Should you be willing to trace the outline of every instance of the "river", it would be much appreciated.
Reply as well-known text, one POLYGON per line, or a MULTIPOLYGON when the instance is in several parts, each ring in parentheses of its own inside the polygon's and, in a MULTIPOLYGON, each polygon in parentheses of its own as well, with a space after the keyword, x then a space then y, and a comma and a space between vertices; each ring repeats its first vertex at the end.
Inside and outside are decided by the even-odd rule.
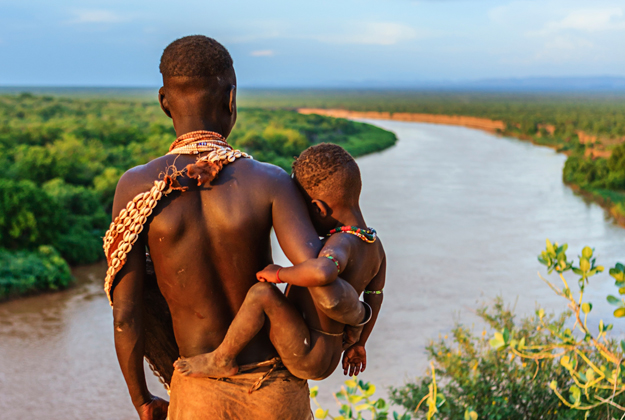
MULTIPOLYGON (((607 267, 624 260, 625 230, 615 225, 598 205, 586 202, 560 182, 565 156, 548 149, 510 138, 501 138, 479 131, 458 127, 376 120, 368 122, 396 132, 399 140, 394 148, 358 159, 363 179, 362 208, 368 224, 377 229, 388 254, 388 277, 381 317, 368 345, 368 369, 360 376, 375 383, 383 396, 387 386, 400 384, 424 373, 427 363, 424 348, 430 339, 446 334, 457 320, 469 326, 478 321, 471 310, 500 294, 521 313, 531 313, 537 303, 559 311, 564 306, 537 277, 537 271, 545 272, 535 259, 547 238, 570 244, 570 257, 576 256, 585 244, 595 247, 601 263, 607 267)), ((67 291, 17 300, 0 305, 0 419, 38 418, 55 419, 136 419, 114 354, 111 311, 101 287, 105 266, 101 264, 74 270, 79 285, 67 291)), ((614 291, 612 279, 605 273, 593 279, 588 296, 595 306, 593 324, 600 318, 612 319, 604 295, 614 291)), ((333 408, 331 392, 338 390, 344 376, 338 371, 320 384, 320 399, 327 408, 333 408)), ((153 377, 149 388, 163 396, 165 391, 153 377)), ((277 262, 285 259, 276 251, 277 262)))

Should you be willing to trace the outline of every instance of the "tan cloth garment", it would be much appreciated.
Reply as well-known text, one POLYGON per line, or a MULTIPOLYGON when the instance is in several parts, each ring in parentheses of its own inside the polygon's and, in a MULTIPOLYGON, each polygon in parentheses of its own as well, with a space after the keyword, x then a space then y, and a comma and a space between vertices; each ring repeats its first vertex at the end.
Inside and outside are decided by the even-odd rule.
POLYGON ((168 420, 313 420, 313 415, 310 407, 309 390, 307 381, 294 377, 288 370, 276 370, 266 377, 258 389, 250 393, 250 391, 263 375, 263 372, 242 373, 232 377, 219 379, 191 378, 182 375, 175 371, 172 380, 168 420))

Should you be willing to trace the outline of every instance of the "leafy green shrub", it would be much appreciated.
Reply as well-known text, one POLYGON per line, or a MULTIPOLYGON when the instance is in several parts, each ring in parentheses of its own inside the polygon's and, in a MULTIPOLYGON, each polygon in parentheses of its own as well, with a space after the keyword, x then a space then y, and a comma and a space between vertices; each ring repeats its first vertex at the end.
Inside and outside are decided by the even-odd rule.
MULTIPOLYGON (((439 388, 447 401, 436 409, 439 417, 445 419, 468 418, 505 419, 611 419, 614 412, 622 419, 625 414, 625 374, 621 367, 625 359, 625 340, 619 345, 607 335, 613 326, 600 320, 597 334, 588 327, 587 320, 593 304, 583 301, 584 291, 591 277, 603 271, 603 267, 597 265, 593 250, 587 246, 582 250, 577 267, 566 258, 567 245, 548 242, 546 248, 539 257, 539 262, 547 266, 549 274, 556 272, 565 286, 561 289, 543 278, 552 290, 567 301, 569 310, 556 317, 546 315, 543 309, 537 309, 536 315, 515 322, 513 313, 504 307, 501 298, 496 299, 492 308, 484 306, 476 312, 495 332, 489 340, 485 330, 479 338, 459 324, 452 331, 452 344, 445 338, 427 346, 429 358, 434 362, 436 376, 445 384, 439 388), (573 293, 562 273, 571 271, 578 276, 579 295, 573 293), (571 328, 571 314, 574 322, 571 328)), ((420 402, 432 394, 433 375, 391 390, 392 401, 416 412, 423 419, 427 414, 418 410, 420 402)), ((625 268, 621 263, 609 271, 621 293, 625 295, 625 268)), ((625 300, 608 295, 608 302, 617 306, 614 314, 618 317, 625 316, 625 300)))
POLYGON ((36 252, 21 251, 13 252, 0 249, 0 300, 37 291, 56 290, 64 288, 71 284, 73 279, 68 265, 54 248, 49 246, 40 246, 36 252))
MULTIPOLYGON (((477 335, 461 324, 457 324, 451 333, 451 339, 446 337, 426 346, 428 357, 434 364, 436 376, 439 383, 439 392, 444 395, 446 402, 438 409, 440 419, 461 419, 474 410, 480 419, 524 420, 531 419, 575 419, 584 417, 562 409, 561 402, 547 386, 554 380, 563 384, 568 383, 570 378, 566 370, 552 360, 529 363, 521 361, 518 357, 511 358, 505 353, 492 351, 486 331, 477 335)), ((537 316, 524 318, 518 322, 510 309, 505 307, 501 298, 497 298, 491 306, 483 305, 476 314, 494 330, 518 331, 518 335, 526 337, 526 341, 545 344, 550 342, 551 337, 542 325, 543 321, 551 328, 562 328, 570 314, 566 313, 559 316, 545 316, 542 322, 537 316)), ((391 388, 391 401, 413 412, 428 394, 433 377, 425 376, 403 386, 391 388)), ((426 418, 428 407, 423 406, 414 414, 417 418, 426 418)))

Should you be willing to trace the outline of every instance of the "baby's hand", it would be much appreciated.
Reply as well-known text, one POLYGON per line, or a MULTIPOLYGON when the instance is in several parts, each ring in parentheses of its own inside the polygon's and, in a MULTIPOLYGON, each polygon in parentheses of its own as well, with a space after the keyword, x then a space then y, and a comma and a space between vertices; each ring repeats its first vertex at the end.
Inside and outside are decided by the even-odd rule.
POLYGON ((342 363, 344 371, 344 375, 348 375, 351 376, 355 375, 357 376, 360 372, 364 372, 366 368, 366 351, 364 346, 358 345, 354 345, 344 352, 343 357, 342 363))
POLYGON ((258 281, 263 282, 278 283, 282 283, 278 278, 277 273, 281 266, 274 264, 270 264, 265 268, 261 271, 256 274, 258 281))
POLYGON ((346 325, 344 329, 343 338, 343 351, 349 348, 359 341, 361 334, 363 330, 364 326, 352 326, 346 325))

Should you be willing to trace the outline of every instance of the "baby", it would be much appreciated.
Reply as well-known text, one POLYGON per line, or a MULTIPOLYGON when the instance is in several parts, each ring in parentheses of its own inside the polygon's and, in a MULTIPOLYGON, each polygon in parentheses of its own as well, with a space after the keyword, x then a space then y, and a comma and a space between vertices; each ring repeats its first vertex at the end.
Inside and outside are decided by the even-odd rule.
POLYGON ((385 283, 386 259, 382 245, 373 229, 367 228, 359 206, 361 186, 360 171, 354 159, 340 146, 323 143, 306 149, 293 164, 293 176, 305 197, 314 226, 320 236, 327 237, 318 257, 291 267, 282 267, 273 264, 256 274, 259 282, 250 289, 239 311, 230 326, 221 345, 212 352, 178 360, 173 366, 184 375, 203 377, 227 377, 238 373, 236 357, 263 327, 268 319, 270 338, 284 365, 292 374, 303 379, 322 379, 330 375, 338 365, 343 348, 343 335, 347 325, 364 326, 360 335, 352 341, 343 356, 344 374, 356 375, 366 368, 365 344, 375 324, 383 299, 382 290, 385 283), (289 283, 286 295, 271 283, 289 283), (308 288, 313 304, 302 297, 303 287, 308 288), (364 303, 358 299, 364 291, 364 303))

